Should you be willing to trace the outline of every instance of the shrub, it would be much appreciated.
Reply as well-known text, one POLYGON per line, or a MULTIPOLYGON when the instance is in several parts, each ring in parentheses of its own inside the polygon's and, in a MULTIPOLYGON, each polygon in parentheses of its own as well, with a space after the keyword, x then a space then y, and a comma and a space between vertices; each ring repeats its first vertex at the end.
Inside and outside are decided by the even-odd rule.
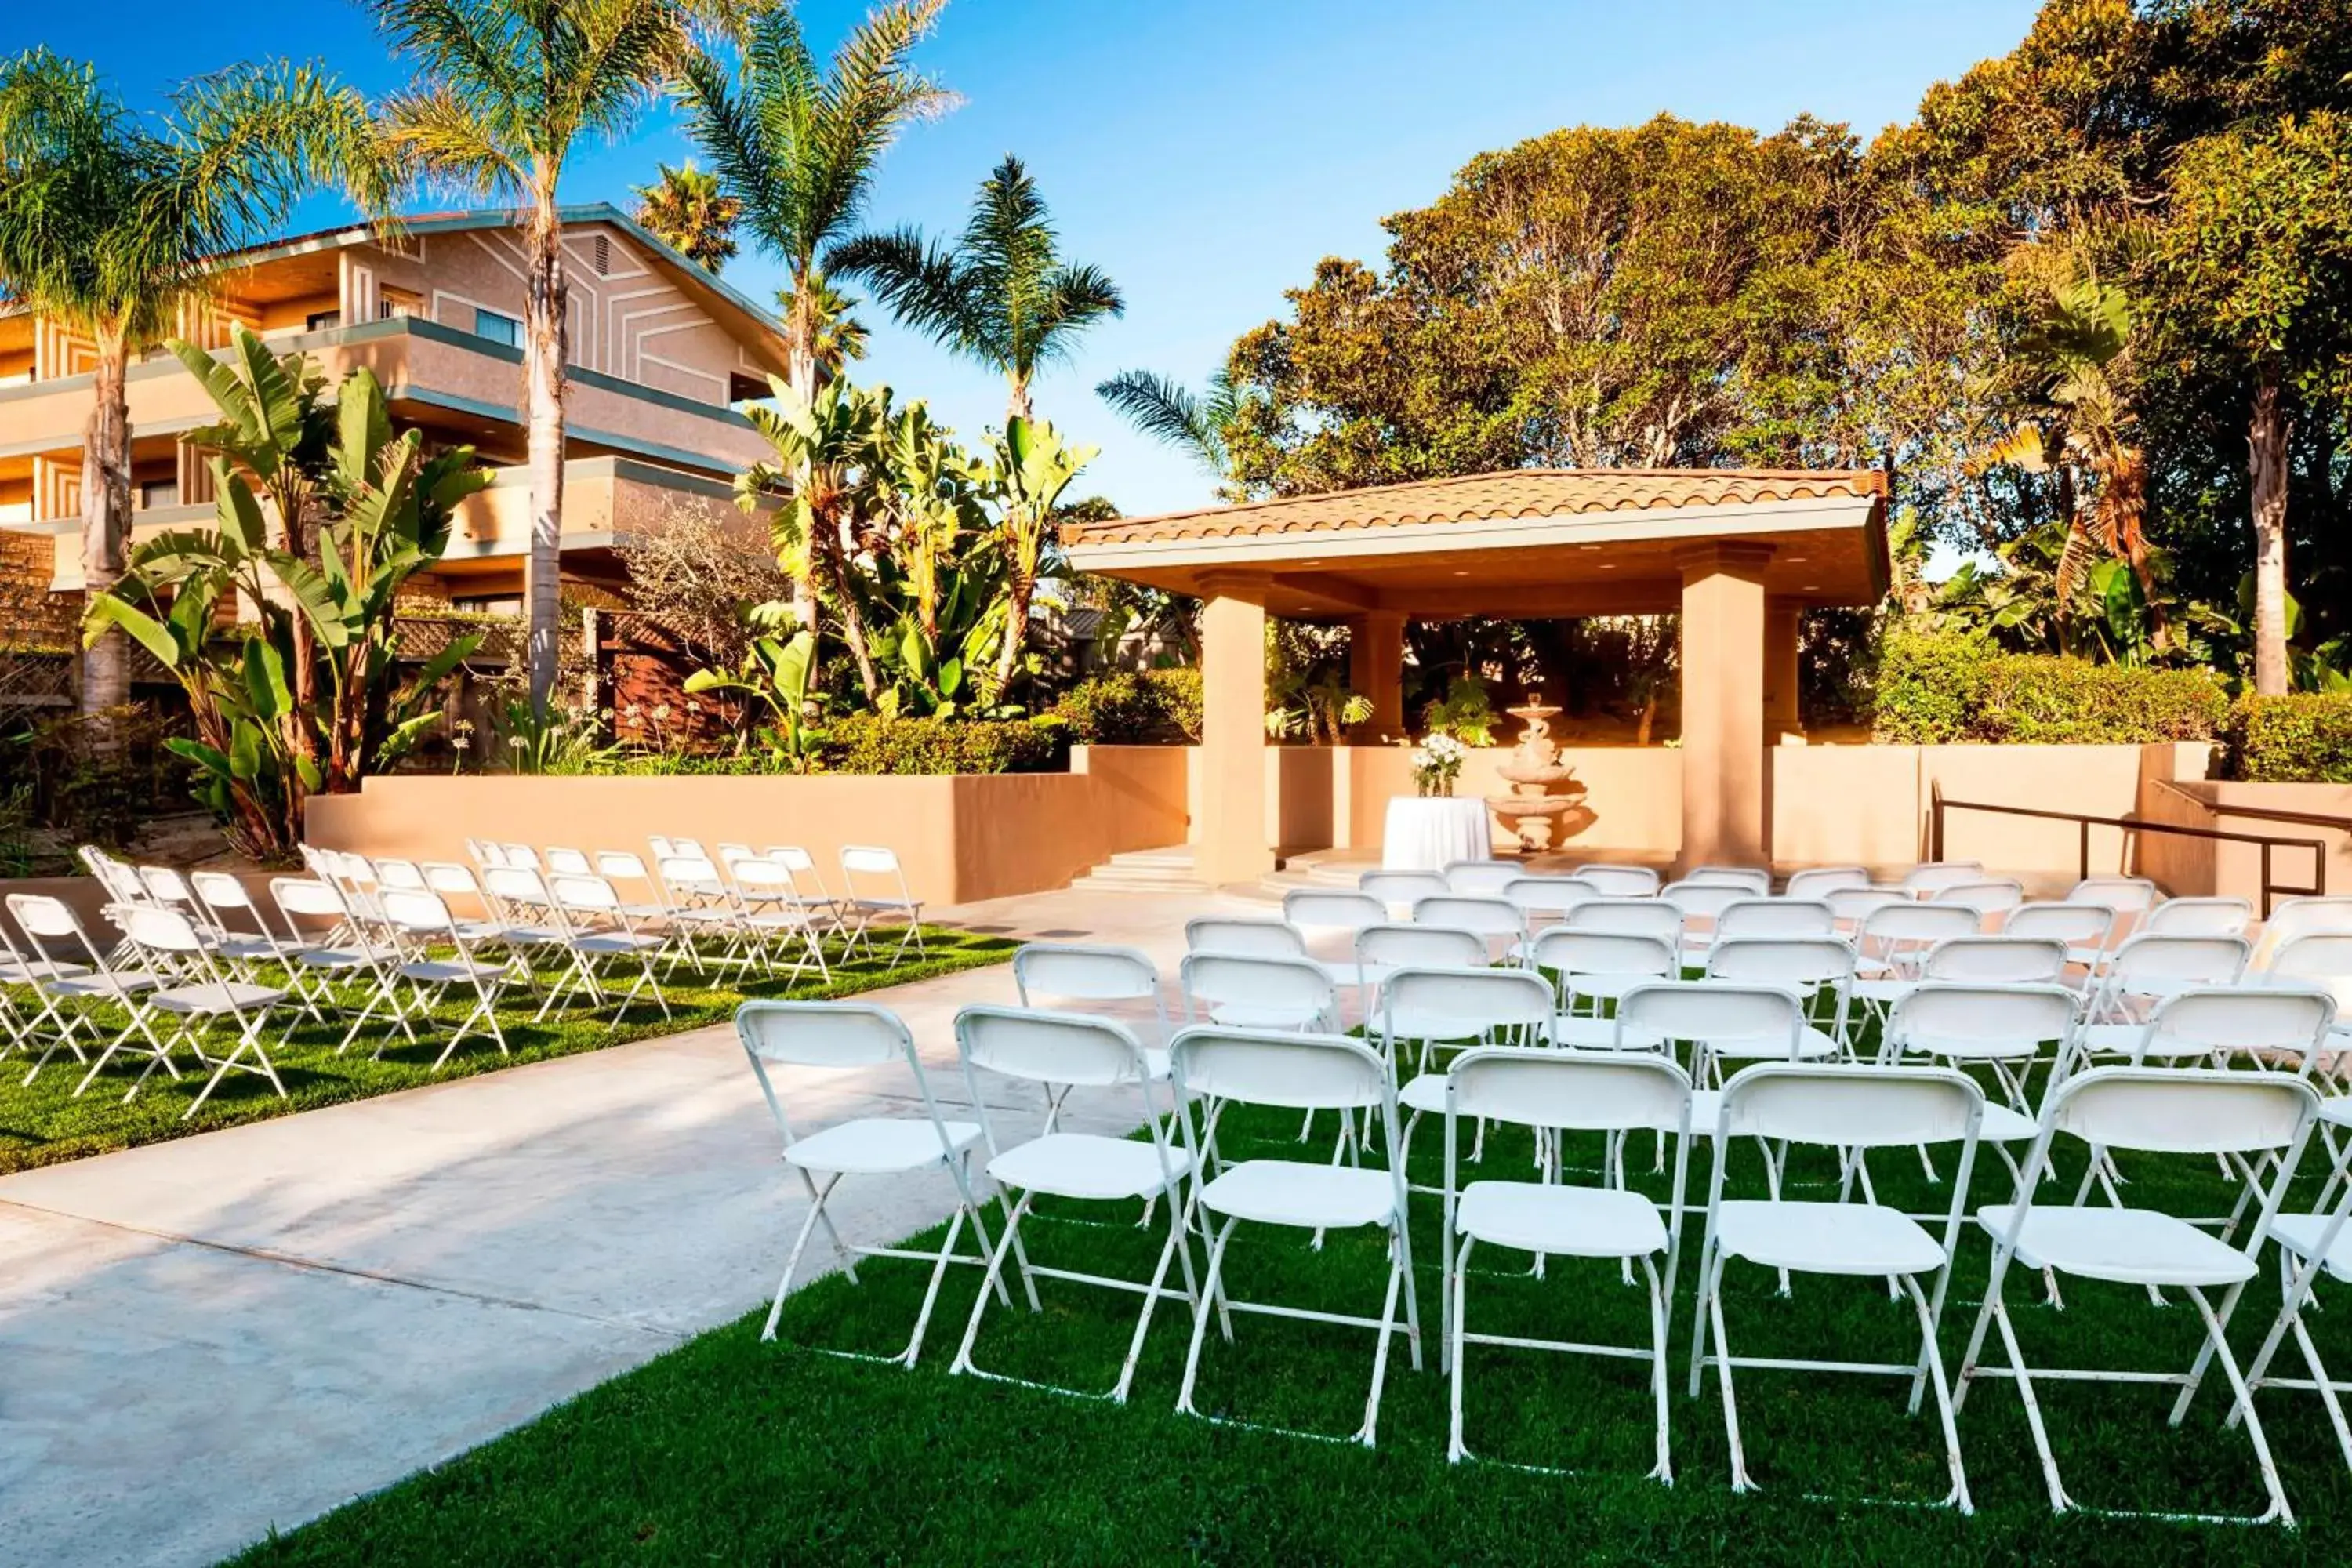
POLYGON ((1081 682, 1064 694, 1052 711, 1066 723, 1071 741, 1089 744, 1145 744, 1197 742, 1201 731, 1202 700, 1200 671, 1195 668, 1167 668, 1140 672, 1115 672, 1081 682))
POLYGON ((2229 715, 2226 775, 2248 781, 2352 783, 2352 695, 2311 693, 2263 697, 2249 693, 2239 700, 2229 715))
POLYGON ((980 721, 886 717, 866 712, 837 718, 825 725, 824 771, 855 773, 898 774, 1003 773, 1051 771, 1060 761, 1063 725, 1048 721, 980 721))
POLYGON ((1882 647, 1875 684, 1874 738, 1882 742, 1927 744, 1953 742, 2123 744, 2207 740, 2222 732, 2230 702, 2218 679, 2206 669, 2159 669, 2096 664, 2077 658, 2005 653, 1980 634, 1938 634, 1897 629, 1882 647))

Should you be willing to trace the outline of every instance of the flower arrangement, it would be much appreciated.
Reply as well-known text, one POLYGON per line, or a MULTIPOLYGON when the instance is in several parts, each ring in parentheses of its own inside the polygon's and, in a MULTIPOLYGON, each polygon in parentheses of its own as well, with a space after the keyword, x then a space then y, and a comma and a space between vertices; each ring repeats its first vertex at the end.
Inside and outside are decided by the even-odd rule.
POLYGON ((1418 795, 1451 796, 1468 750, 1464 742, 1451 735, 1440 732, 1428 735, 1410 754, 1413 778, 1418 795))

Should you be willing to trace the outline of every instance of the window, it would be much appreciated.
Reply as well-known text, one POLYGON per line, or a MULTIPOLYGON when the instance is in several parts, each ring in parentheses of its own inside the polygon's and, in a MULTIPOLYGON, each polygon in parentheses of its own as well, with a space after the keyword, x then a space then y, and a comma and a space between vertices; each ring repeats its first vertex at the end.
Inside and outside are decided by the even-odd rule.
POLYGON ((180 489, 176 479, 146 482, 139 486, 142 508, 149 510, 177 507, 180 503, 180 489))
POLYGON ((330 310, 309 313, 305 320, 305 331, 311 332, 332 330, 340 327, 343 323, 341 310, 330 310))
POLYGON ((475 312, 474 331, 476 335, 511 347, 520 347, 521 324, 518 319, 493 311, 478 308, 475 312))

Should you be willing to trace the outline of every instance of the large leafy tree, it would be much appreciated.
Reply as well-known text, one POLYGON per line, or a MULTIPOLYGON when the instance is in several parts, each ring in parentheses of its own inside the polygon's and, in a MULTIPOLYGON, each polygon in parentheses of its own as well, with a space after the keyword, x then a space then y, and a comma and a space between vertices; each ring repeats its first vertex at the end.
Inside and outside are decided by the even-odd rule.
MULTIPOLYGON (((373 211, 387 205, 388 174, 373 151, 364 100, 312 69, 280 65, 239 67, 183 85, 160 117, 134 114, 89 67, 36 47, 0 65, 0 297, 90 342, 95 390, 83 443, 84 579, 90 597, 105 595, 123 572, 131 509, 131 438, 126 381, 129 364, 176 327, 183 307, 201 302, 213 285, 217 257, 266 236, 309 190, 341 183, 373 211)), ((81 702, 88 712, 126 701, 129 676, 125 639, 111 632, 92 641, 84 657, 81 702)))
POLYGON ((819 63, 789 5, 763 5, 732 33, 729 46, 696 53, 682 70, 678 91, 691 131, 729 195, 741 204, 743 228, 759 247, 782 263, 787 275, 784 324, 788 353, 787 384, 804 404, 816 395, 827 248, 849 237, 864 209, 880 158, 903 127, 947 111, 956 100, 914 69, 911 54, 933 26, 946 0, 894 0, 874 11, 845 37, 828 65, 819 63))
POLYGON ((634 216, 641 226, 704 269, 715 273, 739 252, 734 232, 740 216, 740 201, 723 193, 716 174, 697 169, 690 158, 682 166, 658 165, 658 176, 653 184, 634 188, 638 203, 634 216))
POLYGON ((1124 301, 1112 279, 1097 267, 1063 260, 1045 203, 1020 159, 1008 155, 981 185, 961 237, 953 246, 926 239, 917 227, 853 239, 834 250, 831 267, 866 280, 901 322, 1006 377, 1008 420, 1033 418, 1031 385, 1040 368, 1067 358, 1076 338, 1099 320, 1124 313, 1124 301))
POLYGON ((366 0, 386 40, 415 72, 412 85, 385 100, 381 114, 387 141, 432 181, 474 196, 509 199, 521 208, 525 260, 523 411, 532 500, 527 576, 529 678, 533 711, 544 715, 556 675, 564 468, 567 334, 558 189, 566 163, 582 140, 622 134, 687 64, 697 13, 719 8, 701 0, 366 0))

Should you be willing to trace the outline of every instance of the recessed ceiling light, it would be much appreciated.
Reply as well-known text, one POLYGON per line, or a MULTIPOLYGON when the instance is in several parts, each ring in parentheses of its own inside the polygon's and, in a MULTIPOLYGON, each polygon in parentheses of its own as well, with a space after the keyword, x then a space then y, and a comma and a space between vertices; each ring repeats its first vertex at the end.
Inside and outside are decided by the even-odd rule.
POLYGON ((1457 577, 1465 577, 1471 574, 1465 569, 1461 570, 1455 570, 1452 574, 1457 577))
POLYGON ((1612 570, 1616 569, 1616 563, 1604 563, 1600 564, 1600 570, 1612 570))
POLYGON ((1801 587, 1801 592, 1813 593, 1822 591, 1819 584, 1805 584, 1801 587))
POLYGON ((1808 558, 1801 555, 1790 555, 1783 558, 1787 563, 1804 563, 1808 558))

